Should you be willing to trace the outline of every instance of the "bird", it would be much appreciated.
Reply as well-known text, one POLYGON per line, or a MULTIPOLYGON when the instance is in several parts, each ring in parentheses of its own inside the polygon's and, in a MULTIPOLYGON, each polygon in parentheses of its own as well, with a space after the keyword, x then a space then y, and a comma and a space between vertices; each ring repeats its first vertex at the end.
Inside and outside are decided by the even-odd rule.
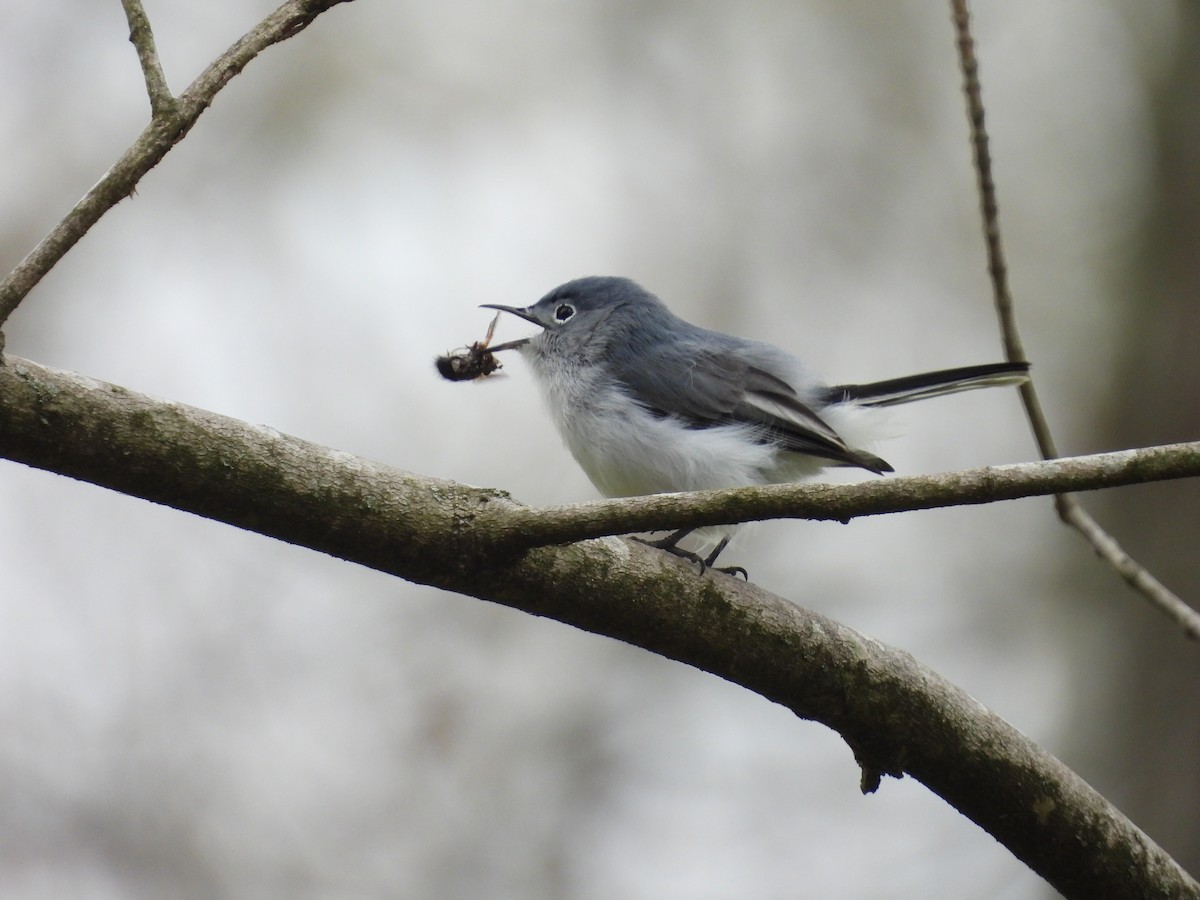
MULTIPOLYGON (((609 498, 790 482, 810 477, 831 466, 852 467, 882 475, 895 469, 871 450, 880 435, 880 408, 978 388, 1020 384, 1028 380, 1029 363, 1016 361, 952 368, 862 384, 826 384, 792 354, 767 342, 734 336, 692 324, 672 313, 663 301, 628 277, 588 276, 562 283, 531 306, 481 305, 520 318, 542 328, 536 335, 489 348, 491 352, 514 349, 526 360, 566 447, 600 493, 609 498)), ((727 529, 706 557, 678 545, 693 529, 683 528, 648 544, 716 570, 749 578, 742 567, 716 568, 715 563, 731 538, 727 529)))

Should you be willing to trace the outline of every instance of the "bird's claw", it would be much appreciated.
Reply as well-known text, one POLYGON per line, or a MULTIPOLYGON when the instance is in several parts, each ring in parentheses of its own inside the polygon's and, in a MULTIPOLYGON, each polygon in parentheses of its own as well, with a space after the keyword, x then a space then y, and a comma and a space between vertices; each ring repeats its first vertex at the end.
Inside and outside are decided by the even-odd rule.
POLYGON ((748 583, 748 571, 741 566, 719 567, 714 566, 715 561, 728 542, 728 538, 722 539, 713 551, 706 557, 678 546, 680 540, 693 529, 682 529, 657 540, 634 537, 633 540, 651 547, 662 550, 680 558, 696 563, 699 567, 699 574, 702 575, 709 569, 734 577, 740 573, 748 583))

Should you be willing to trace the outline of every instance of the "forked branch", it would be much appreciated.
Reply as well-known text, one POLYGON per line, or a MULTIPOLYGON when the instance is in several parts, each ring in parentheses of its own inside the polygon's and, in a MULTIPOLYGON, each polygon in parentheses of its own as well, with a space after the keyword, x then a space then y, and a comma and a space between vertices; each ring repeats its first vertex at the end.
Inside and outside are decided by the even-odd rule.
POLYGON ((150 124, 116 162, 36 247, 24 258, 0 284, 0 326, 58 261, 74 246, 109 209, 132 194, 140 179, 155 166, 186 134, 224 86, 264 49, 296 35, 328 8, 348 0, 288 0, 212 62, 178 99, 171 99, 144 12, 138 0, 125 0, 125 8, 151 100, 153 115, 150 124))

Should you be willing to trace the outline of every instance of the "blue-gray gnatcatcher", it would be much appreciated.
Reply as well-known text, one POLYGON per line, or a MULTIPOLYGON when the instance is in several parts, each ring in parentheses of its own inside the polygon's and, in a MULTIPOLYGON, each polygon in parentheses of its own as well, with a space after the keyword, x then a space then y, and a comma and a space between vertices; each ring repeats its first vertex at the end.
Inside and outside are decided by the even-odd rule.
MULTIPOLYGON (((861 448, 881 436, 871 414, 877 408, 982 387, 1019 384, 1027 380, 1028 363, 1000 363, 943 370, 867 384, 826 385, 807 370, 797 357, 769 344, 701 328, 676 317, 658 298, 627 278, 587 277, 564 283, 527 308, 484 304, 541 326, 541 333, 490 349, 518 349, 530 365, 564 442, 595 486, 608 498, 795 481, 830 466, 854 466, 880 474, 894 470, 886 461, 861 448)), ((685 528, 653 544, 711 567, 730 539, 727 534, 704 559, 677 546, 689 530, 685 528)))

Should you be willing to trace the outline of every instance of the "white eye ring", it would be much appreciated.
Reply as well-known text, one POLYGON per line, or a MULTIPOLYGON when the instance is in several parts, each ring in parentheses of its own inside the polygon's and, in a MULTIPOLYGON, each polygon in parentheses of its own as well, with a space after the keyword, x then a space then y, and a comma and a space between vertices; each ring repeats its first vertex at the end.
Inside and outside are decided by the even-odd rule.
POLYGON ((562 324, 575 315, 575 307, 567 303, 563 303, 556 307, 554 314, 555 319, 562 324))

